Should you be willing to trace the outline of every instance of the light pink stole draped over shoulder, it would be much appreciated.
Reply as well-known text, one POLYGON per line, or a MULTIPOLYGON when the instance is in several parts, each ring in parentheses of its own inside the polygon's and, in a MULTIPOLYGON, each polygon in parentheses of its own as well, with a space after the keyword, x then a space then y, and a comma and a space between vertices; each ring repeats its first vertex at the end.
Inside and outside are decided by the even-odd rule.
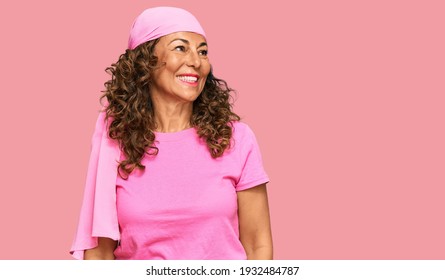
POLYGON ((101 112, 97 120, 94 134, 92 140, 92 146, 88 169, 84 194, 77 231, 70 252, 75 259, 83 259, 84 254, 84 250, 93 248, 98 245, 98 237, 107 237, 116 240, 120 240, 120 235, 117 215, 116 202, 116 183, 118 162, 120 158, 120 150, 117 141, 113 140, 108 137, 108 123, 105 112, 101 112))

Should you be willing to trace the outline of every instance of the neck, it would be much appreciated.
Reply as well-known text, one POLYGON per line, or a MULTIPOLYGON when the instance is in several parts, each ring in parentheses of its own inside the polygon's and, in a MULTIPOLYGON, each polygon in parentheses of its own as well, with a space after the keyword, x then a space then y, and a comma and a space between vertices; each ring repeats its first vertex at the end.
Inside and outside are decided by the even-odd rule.
POLYGON ((190 121, 191 119, 193 108, 193 103, 187 103, 167 104, 154 104, 154 115, 156 123, 155 131, 168 133, 181 131, 191 127, 190 121))

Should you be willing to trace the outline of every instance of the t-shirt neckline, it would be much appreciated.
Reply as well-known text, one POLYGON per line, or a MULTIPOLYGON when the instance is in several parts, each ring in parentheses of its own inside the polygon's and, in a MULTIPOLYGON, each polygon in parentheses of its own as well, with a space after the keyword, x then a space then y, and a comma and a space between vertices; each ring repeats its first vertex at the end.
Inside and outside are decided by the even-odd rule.
POLYGON ((189 136, 197 135, 196 134, 196 129, 193 127, 179 131, 175 132, 159 132, 155 131, 155 140, 162 141, 177 141, 189 138, 189 136))

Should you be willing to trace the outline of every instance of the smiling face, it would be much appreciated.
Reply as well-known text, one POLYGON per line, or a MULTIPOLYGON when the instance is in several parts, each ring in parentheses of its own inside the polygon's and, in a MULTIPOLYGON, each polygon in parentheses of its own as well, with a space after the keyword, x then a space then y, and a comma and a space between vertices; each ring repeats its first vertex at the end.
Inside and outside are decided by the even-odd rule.
POLYGON ((201 35, 191 32, 177 32, 162 37, 156 45, 155 50, 155 54, 158 58, 158 62, 159 68, 154 71, 153 76, 153 81, 151 85, 151 94, 152 98, 169 102, 192 102, 197 98, 204 88, 205 82, 211 67, 207 56, 208 48, 205 38, 201 35))

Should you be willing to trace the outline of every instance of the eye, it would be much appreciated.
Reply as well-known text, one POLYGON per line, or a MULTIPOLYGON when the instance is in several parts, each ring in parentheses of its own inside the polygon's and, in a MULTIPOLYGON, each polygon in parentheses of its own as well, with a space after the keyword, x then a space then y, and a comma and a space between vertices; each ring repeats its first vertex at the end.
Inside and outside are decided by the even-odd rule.
POLYGON ((200 53, 198 54, 205 56, 209 55, 208 54, 208 50, 202 50, 198 52, 200 53))
POLYGON ((185 51, 185 47, 183 46, 177 46, 173 49, 176 50, 181 51, 185 51))

